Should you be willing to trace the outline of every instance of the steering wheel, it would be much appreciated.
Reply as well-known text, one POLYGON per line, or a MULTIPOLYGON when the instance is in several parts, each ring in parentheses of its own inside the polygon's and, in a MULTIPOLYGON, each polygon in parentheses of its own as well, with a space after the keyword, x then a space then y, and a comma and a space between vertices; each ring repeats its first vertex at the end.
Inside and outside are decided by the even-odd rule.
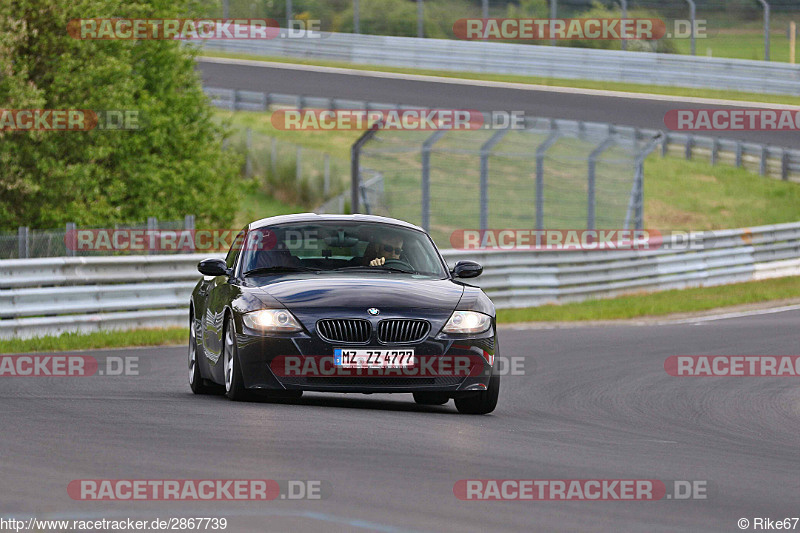
POLYGON ((405 261, 398 259, 386 259, 382 266, 397 268, 402 267, 406 267, 402 269, 410 270, 409 274, 410 273, 416 272, 416 269, 410 264, 405 261))

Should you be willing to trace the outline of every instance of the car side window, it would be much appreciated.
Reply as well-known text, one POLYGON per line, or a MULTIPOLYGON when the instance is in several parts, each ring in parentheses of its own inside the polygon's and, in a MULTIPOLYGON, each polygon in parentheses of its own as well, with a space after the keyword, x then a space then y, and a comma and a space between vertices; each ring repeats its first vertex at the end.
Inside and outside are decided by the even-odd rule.
POLYGON ((227 255, 225 260, 227 268, 233 269, 240 250, 241 250, 242 246, 241 245, 244 239, 245 232, 242 230, 237 234, 227 255))

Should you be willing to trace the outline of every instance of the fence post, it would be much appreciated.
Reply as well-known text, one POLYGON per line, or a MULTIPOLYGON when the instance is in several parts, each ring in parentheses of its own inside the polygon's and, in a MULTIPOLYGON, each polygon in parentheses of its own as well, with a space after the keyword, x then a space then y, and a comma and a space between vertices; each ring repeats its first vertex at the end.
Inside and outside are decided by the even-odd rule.
POLYGON ((695 34, 696 20, 696 5, 694 0, 686 0, 690 7, 690 17, 691 29, 690 27, 691 35, 691 53, 693 56, 696 55, 696 38, 695 34))
POLYGON ((429 232, 430 224, 430 153, 432 146, 446 134, 448 130, 437 130, 423 142, 421 157, 422 161, 421 192, 421 223, 424 230, 429 232))
POLYGON ((503 129, 496 132, 481 146, 480 153, 480 229, 484 230, 488 229, 488 223, 489 207, 488 202, 489 198, 488 193, 488 169, 488 161, 493 147, 511 130, 507 129, 503 129))
POLYGON ((424 38, 424 5, 423 0, 417 0, 417 30, 418 38, 424 38))
POLYGON ((158 222, 156 217, 148 217, 147 222, 147 237, 148 245, 147 243, 148 250, 148 254, 151 255, 155 252, 152 247, 153 239, 154 232, 157 231, 158 226, 158 222))
POLYGON ((383 125, 379 120, 370 129, 363 133, 355 143, 351 147, 351 214, 355 214, 359 212, 360 167, 360 153, 362 146, 372 138, 383 125))
POLYGON ((560 135, 555 120, 551 120, 550 126, 551 130, 550 136, 537 148, 536 155, 536 222, 536 229, 540 231, 543 229, 543 210, 544 206, 543 187, 544 170, 543 165, 545 153, 558 139, 560 135))
POLYGON ((737 141, 736 148, 736 152, 735 157, 736 167, 739 168, 742 166, 743 152, 743 148, 742 141, 737 141))
POLYGON ((251 177, 253 175, 252 158, 252 130, 248 127, 246 130, 246 168, 245 172, 247 177, 251 177))
POLYGON ((329 194, 330 190, 330 157, 328 153, 324 153, 324 164, 323 187, 323 193, 325 198, 327 198, 329 194))
POLYGON ((29 257, 29 228, 26 226, 22 226, 18 228, 18 256, 21 260, 29 257))
POLYGON ((359 35, 360 31, 360 4, 359 0, 353 0, 353 13, 354 33, 359 35))
POLYGON ((685 159, 687 160, 691 160, 692 158, 692 150, 694 139, 693 135, 689 134, 686 141, 685 148, 685 159))
POLYGON ((195 215, 191 214, 192 215, 185 215, 184 222, 184 230, 188 230, 192 231, 195 230, 195 215))
MULTIPOLYGON (((627 16, 627 0, 620 0, 621 4, 621 18, 626 20, 627 16)), ((623 35, 621 39, 621 48, 623 51, 627 50, 627 40, 623 35)))
POLYGON ((67 222, 65 228, 65 235, 66 257, 74 257, 76 254, 76 245, 77 241, 76 228, 76 224, 73 222, 67 222))
POLYGON ((300 190, 301 183, 302 179, 302 147, 298 145, 296 148, 296 185, 298 190, 300 190))
MULTIPOLYGON (((557 17, 557 0, 550 0, 550 18, 552 19, 556 19, 557 17)), ((556 39, 551 34, 551 46, 556 46, 556 39)))
POLYGON ((767 167, 767 161, 768 151, 765 145, 761 147, 761 154, 760 159, 759 172, 762 176, 766 175, 767 167))
POLYGON ((769 33, 770 25, 770 7, 769 3, 765 0, 758 0, 762 5, 764 9, 764 34, 765 56, 765 61, 770 61, 770 37, 769 33))
POLYGON ((587 210, 587 229, 591 230, 595 229, 596 184, 596 161, 600 154, 613 144, 614 140, 611 136, 611 132, 609 132, 609 136, 590 153, 588 160, 588 187, 587 210))
POLYGON ((287 28, 290 28, 293 19, 293 15, 292 10, 293 12, 292 0, 286 0, 285 4, 286 6, 286 12, 287 28))
POLYGON ((271 162, 270 160, 271 166, 272 174, 273 180, 277 173, 277 143, 276 138, 272 137, 271 139, 271 162))

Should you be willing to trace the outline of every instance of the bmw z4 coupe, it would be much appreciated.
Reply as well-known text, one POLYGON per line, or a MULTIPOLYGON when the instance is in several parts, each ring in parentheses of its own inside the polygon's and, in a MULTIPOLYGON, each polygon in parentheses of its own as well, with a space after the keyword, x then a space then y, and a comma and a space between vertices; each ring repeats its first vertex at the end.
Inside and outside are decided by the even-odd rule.
POLYGON ((442 406, 452 398, 459 413, 486 414, 496 409, 501 377, 494 370, 498 350, 495 307, 481 289, 462 280, 479 276, 483 267, 472 261, 458 261, 451 272, 429 235, 421 228, 399 220, 369 215, 333 215, 297 214, 267 218, 251 223, 240 232, 225 259, 213 258, 199 262, 198 269, 204 276, 193 290, 190 303, 189 384, 197 395, 223 390, 232 400, 245 400, 255 395, 280 398, 301 396, 306 391, 361 393, 411 393, 418 404, 442 406))

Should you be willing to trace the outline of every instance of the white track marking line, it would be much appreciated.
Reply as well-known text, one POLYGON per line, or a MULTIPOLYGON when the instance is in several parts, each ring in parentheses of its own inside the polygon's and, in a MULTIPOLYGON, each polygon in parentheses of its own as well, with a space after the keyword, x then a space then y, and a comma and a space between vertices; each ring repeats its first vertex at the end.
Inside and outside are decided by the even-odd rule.
POLYGON ((730 100, 628 92, 553 86, 456 78, 354 69, 264 61, 223 58, 200 56, 197 60, 201 62, 291 70, 307 71, 356 76, 462 85, 533 91, 544 91, 556 93, 611 97, 655 101, 678 102, 722 106, 750 108, 781 109, 800 110, 800 106, 792 105, 730 100))
POLYGON ((793 305, 787 306, 773 308, 739 312, 728 313, 694 318, 660 322, 659 325, 678 324, 692 324, 704 322, 744 317, 771 314, 797 310, 800 310, 800 305, 793 305))

